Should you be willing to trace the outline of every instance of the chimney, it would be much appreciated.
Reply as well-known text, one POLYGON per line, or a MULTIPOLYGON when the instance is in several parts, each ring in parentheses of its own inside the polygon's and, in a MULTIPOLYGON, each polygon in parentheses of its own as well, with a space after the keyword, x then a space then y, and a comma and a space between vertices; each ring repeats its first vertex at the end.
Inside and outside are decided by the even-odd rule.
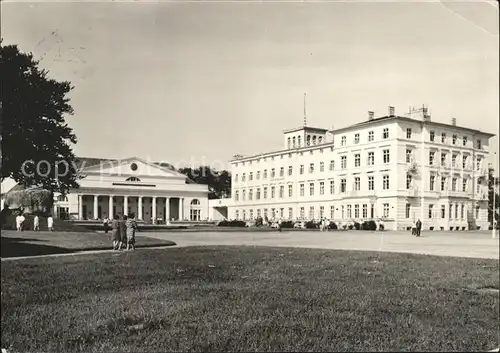
POLYGON ((456 126, 456 118, 452 118, 451 123, 453 126, 456 126))
POLYGON ((389 106, 389 116, 391 116, 391 117, 395 115, 395 108, 391 106, 389 106))
POLYGON ((368 120, 370 121, 374 119, 374 112, 372 111, 368 111, 368 120))

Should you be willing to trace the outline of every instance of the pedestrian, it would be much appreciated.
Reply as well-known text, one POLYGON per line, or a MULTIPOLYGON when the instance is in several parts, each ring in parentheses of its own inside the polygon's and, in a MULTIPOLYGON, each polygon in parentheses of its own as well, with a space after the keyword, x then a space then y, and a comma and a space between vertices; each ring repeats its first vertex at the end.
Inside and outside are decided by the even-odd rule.
POLYGON ((21 214, 23 213, 18 213, 18 216, 16 218, 16 225, 17 231, 23 231, 24 221, 25 223, 25 217, 21 214))
POLYGON ((113 250, 118 250, 119 245, 121 241, 120 227, 119 220, 118 216, 116 214, 113 218, 111 225, 112 232, 113 250))
POLYGON ((109 221, 108 217, 105 217, 103 221, 103 228, 105 233, 107 234, 109 229, 109 221))
POLYGON ((131 247, 131 250, 135 250, 135 233, 137 229, 137 224, 134 218, 135 218, 135 214, 131 213, 128 218, 126 222, 127 247, 126 250, 128 251, 131 247))
POLYGON ((37 215, 36 214, 33 221, 33 225, 34 231, 38 231, 40 230, 39 227, 39 216, 37 215))
POLYGON ((420 237, 421 235, 422 222, 420 220, 419 218, 416 224, 417 237, 420 237))
POLYGON ((282 230, 282 219, 280 218, 277 223, 277 226, 279 227, 277 227, 279 232, 283 231, 282 230))
POLYGON ((54 230, 53 225, 53 218, 50 214, 49 217, 47 219, 48 230, 51 231, 53 231, 54 230))
POLYGON ((413 221, 412 224, 411 228, 412 234, 412 236, 416 236, 417 234, 417 226, 415 221, 413 221))
POLYGON ((118 248, 118 250, 121 250, 122 245, 126 244, 127 240, 126 229, 126 222, 128 218, 128 216, 127 215, 123 215, 121 220, 119 222, 119 230, 120 240, 118 248))

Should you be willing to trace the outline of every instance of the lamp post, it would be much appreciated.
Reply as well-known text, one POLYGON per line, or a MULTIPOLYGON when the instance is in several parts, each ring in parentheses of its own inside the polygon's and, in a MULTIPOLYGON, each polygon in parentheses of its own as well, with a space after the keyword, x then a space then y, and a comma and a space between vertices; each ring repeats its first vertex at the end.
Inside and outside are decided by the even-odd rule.
POLYGON ((493 176, 493 191, 492 220, 492 238, 495 239, 496 237, 496 175, 498 168, 498 164, 497 153, 493 152, 494 156, 494 160, 495 166, 493 176))

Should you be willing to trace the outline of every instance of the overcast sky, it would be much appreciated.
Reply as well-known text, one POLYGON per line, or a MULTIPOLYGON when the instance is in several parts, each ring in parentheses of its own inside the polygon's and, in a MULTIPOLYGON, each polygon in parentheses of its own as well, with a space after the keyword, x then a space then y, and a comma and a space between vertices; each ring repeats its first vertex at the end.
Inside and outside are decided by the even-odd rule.
MULTIPOLYGON (((395 106, 397 115, 405 113, 410 105, 429 105, 433 120, 449 123, 454 116, 460 125, 498 133, 499 86, 498 6, 484 2, 466 3, 414 2, 207 2, 40 2, 32 3, 3 2, 1 16, 3 44, 18 44, 22 51, 33 52, 52 77, 71 81, 76 86, 71 96, 75 114, 67 119, 80 140, 74 149, 79 156, 116 158, 136 156, 175 163, 185 161, 227 162, 235 153, 250 154, 282 148, 282 129, 302 125, 303 93, 307 92, 308 125, 329 128, 346 126, 366 119, 368 109, 384 116, 389 105, 395 106)), ((496 138, 491 142, 498 151, 496 138)))

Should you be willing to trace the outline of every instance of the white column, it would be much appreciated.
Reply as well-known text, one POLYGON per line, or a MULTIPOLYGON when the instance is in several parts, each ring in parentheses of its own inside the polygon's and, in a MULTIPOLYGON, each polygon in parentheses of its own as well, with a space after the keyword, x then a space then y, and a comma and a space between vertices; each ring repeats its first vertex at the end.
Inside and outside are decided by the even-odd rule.
POLYGON ((1 202, 1 206, 0 210, 3 210, 4 208, 5 199, 4 201, 3 197, 0 201, 1 202))
POLYGON ((183 220, 184 217, 183 216, 184 199, 183 198, 179 198, 179 220, 183 220))
POLYGON ((167 197, 165 200, 165 225, 166 223, 167 225, 170 220, 170 206, 169 208, 170 202, 170 198, 167 197))
POLYGON ((156 197, 152 197, 152 213, 151 220, 154 225, 156 222, 157 215, 156 210, 156 197))
POLYGON ((114 215, 113 208, 113 195, 110 195, 109 198, 109 204, 108 208, 109 206, 108 217, 109 219, 113 219, 114 215))
POLYGON ((53 209, 53 215, 52 213, 53 218, 59 218, 59 216, 57 212, 57 207, 58 209, 56 202, 54 202, 53 209))
POLYGON ((98 195, 94 195, 94 219, 97 219, 98 217, 98 195))
POLYGON ((143 196, 139 196, 138 199, 138 219, 141 220, 143 219, 142 206, 142 200, 143 196))
POLYGON ((81 220, 83 219, 83 195, 79 194, 78 197, 78 219, 81 220))
POLYGON ((123 214, 126 215, 128 215, 128 196, 124 196, 124 210, 123 214))

